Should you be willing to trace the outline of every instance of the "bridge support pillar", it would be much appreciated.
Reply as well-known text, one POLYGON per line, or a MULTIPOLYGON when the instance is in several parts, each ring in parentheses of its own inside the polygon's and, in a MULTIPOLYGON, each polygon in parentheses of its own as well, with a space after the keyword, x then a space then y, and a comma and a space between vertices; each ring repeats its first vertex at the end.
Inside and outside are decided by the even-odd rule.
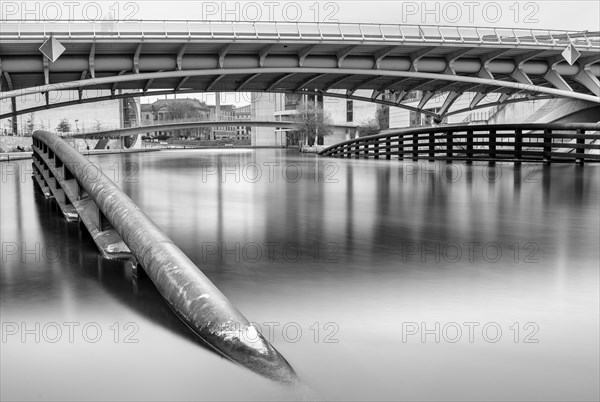
POLYGON ((547 129, 544 130, 543 145, 543 160, 545 164, 550 164, 551 162, 552 140, 551 135, 553 130, 547 129))
POLYGON ((578 147, 576 150, 576 163, 583 165, 584 163, 585 155, 584 157, 585 151, 586 150, 582 147, 585 143, 585 138, 582 136, 585 135, 585 130, 579 129, 577 131, 577 135, 582 137, 580 137, 576 138, 576 143, 578 147))
POLYGON ((380 142, 377 140, 376 139, 373 143, 374 147, 374 159, 379 159, 380 155, 380 142))
POLYGON ((453 153, 453 143, 452 132, 447 132, 446 134, 447 138, 446 143, 446 157, 448 158, 447 163, 452 163, 453 153))
POLYGON ((360 158, 360 145, 361 144, 357 143, 353 145, 355 156, 357 159, 360 158))
POLYGON ((434 162, 435 160, 435 134, 434 132, 430 132, 429 135, 429 159, 427 159, 431 162, 434 162))
POLYGON ((514 164, 517 165, 521 163, 522 155, 522 130, 518 129, 516 131, 515 129, 514 150, 514 156, 515 160, 514 164))
POLYGON ((13 115, 12 113, 11 123, 12 127, 13 135, 17 136, 18 135, 18 131, 17 108, 16 97, 11 97, 11 104, 13 115))

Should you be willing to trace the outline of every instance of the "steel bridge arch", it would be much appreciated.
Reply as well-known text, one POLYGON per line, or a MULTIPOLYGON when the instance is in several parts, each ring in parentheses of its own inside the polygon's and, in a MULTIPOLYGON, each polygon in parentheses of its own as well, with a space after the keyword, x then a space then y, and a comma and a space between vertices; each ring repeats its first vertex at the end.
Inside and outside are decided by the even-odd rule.
MULTIPOLYGON (((270 68, 261 67, 257 68, 205 69, 199 70, 180 70, 130 74, 87 79, 50 84, 0 92, 0 99, 4 99, 59 90, 71 90, 108 84, 114 84, 139 81, 147 81, 159 79, 195 77, 200 76, 252 75, 259 74, 284 74, 283 78, 290 74, 335 74, 361 76, 404 78, 417 78, 429 80, 444 81, 455 83, 464 83, 497 88, 505 88, 509 90, 527 91, 600 103, 600 97, 556 88, 545 87, 526 83, 506 81, 495 79, 414 71, 373 70, 341 68, 310 68, 306 67, 284 68, 270 68)), ((275 88, 268 88, 267 92, 273 92, 275 88)))
MULTIPOLYGON (((346 91, 341 93, 324 90, 292 90, 285 88, 275 88, 268 90, 257 88, 246 87, 243 92, 284 93, 307 94, 369 102, 400 108, 428 115, 440 120, 446 116, 501 104, 521 102, 537 99, 539 100, 560 97, 567 97, 600 103, 600 97, 552 88, 533 86, 544 95, 512 98, 505 96, 502 100, 485 103, 473 103, 467 108, 453 111, 447 109, 440 114, 424 109, 424 104, 414 107, 401 103, 404 91, 391 93, 388 99, 378 95, 369 97, 355 95, 354 92, 346 91)), ((519 83, 481 78, 429 73, 371 70, 337 69, 333 70, 297 68, 290 72, 290 69, 271 69, 267 71, 259 69, 236 69, 227 73, 232 74, 255 74, 267 73, 292 74, 296 73, 339 74, 343 77, 354 75, 371 75, 377 77, 414 77, 453 82, 466 82, 477 86, 490 85, 522 91, 531 90, 532 85, 519 83)), ((223 76, 226 71, 220 70, 198 70, 193 72, 187 71, 170 71, 114 76, 82 80, 25 88, 21 90, 6 91, 0 93, 0 99, 13 98, 17 96, 29 95, 42 93, 47 94, 51 91, 82 90, 100 85, 122 83, 131 83, 142 80, 150 81, 155 79, 169 77, 187 78, 195 76, 213 76, 217 73, 223 76)), ((44 105, 8 113, 1 114, 0 119, 32 112, 79 104, 108 100, 156 95, 213 92, 194 89, 175 89, 122 93, 90 98, 80 98, 70 101, 44 105)), ((445 99, 445 104, 458 98, 451 99, 453 93, 449 92, 445 99)), ((221 92, 218 87, 213 89, 217 92, 221 92)), ((130 90, 135 88, 121 88, 130 90)), ((489 90, 486 95, 493 92, 489 90)), ((228 90, 222 92, 233 92, 228 90)))
POLYGON ((255 23, 228 21, 59 21, 34 25, 29 21, 8 21, 4 23, 0 38, 0 99, 11 98, 13 116, 31 111, 59 107, 49 101, 49 92, 73 89, 79 90, 79 103, 85 103, 82 93, 87 88, 111 90, 111 98, 98 97, 94 100, 117 99, 116 92, 123 89, 160 90, 165 93, 208 92, 303 92, 308 89, 320 95, 375 102, 431 115, 438 120, 459 111, 450 110, 455 101, 466 93, 475 93, 474 98, 466 111, 507 102, 554 97, 571 98, 600 103, 600 33, 536 29, 348 23, 291 23, 281 22, 255 23), (38 47, 50 35, 66 44, 67 50, 60 60, 51 63, 39 53, 38 47), (46 107, 17 111, 16 97, 36 93, 45 93, 46 107), (444 94, 446 98, 437 114, 424 108, 434 94, 444 94), (416 109, 401 102, 413 90, 424 91, 416 109), (565 61, 562 53, 566 46, 576 46, 582 57, 565 61), (498 103, 479 104, 490 93, 500 93, 498 103), (358 97, 353 94, 359 89, 372 91, 371 97, 358 97), (514 94, 525 95, 529 98, 515 100, 514 94), (331 93, 331 89, 345 91, 345 95, 331 93))

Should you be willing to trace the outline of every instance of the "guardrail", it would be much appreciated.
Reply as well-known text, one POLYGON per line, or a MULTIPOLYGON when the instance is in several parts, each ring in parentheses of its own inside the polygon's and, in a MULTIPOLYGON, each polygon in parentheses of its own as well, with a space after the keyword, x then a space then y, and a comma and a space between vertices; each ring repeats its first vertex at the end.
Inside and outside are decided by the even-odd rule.
POLYGON ((104 256, 111 258, 133 258, 133 266, 140 264, 177 316, 191 329, 212 347, 226 357, 262 375, 281 382, 293 382, 296 376, 290 365, 277 351, 173 242, 139 207, 94 165, 86 158, 53 133, 37 130, 33 136, 33 155, 34 177, 45 195, 55 199, 69 221, 79 220, 85 225, 104 256))
POLYGON ((341 142, 322 150, 319 154, 324 156, 354 158, 393 158, 418 160, 423 159, 432 161, 439 160, 451 161, 456 160, 471 162, 478 161, 545 162, 574 162, 579 163, 600 161, 600 153, 586 153, 586 151, 600 150, 599 123, 575 123, 571 124, 518 124, 438 126, 414 129, 403 129, 341 142))
POLYGON ((384 41, 482 44, 533 45, 554 47, 567 45, 572 42, 579 48, 600 48, 600 36, 598 32, 488 27, 360 23, 255 21, 169 20, 70 20, 66 21, 2 20, 1 38, 44 38, 52 34, 57 37, 64 38, 90 37, 97 38, 124 38, 223 39, 237 40, 252 39, 275 40, 303 40, 384 41))
POLYGON ((140 127, 146 127, 150 128, 161 125, 183 123, 194 123, 203 121, 212 122, 224 122, 223 126, 231 127, 240 126, 245 126, 244 123, 254 121, 267 121, 273 118, 272 116, 243 117, 239 117, 224 115, 219 116, 218 120, 214 114, 204 115, 180 119, 169 119, 147 120, 142 120, 139 125, 132 125, 128 127, 123 127, 118 124, 104 124, 99 127, 81 128, 76 129, 76 131, 62 132, 54 132, 61 137, 71 137, 86 134, 100 134, 111 131, 140 127))

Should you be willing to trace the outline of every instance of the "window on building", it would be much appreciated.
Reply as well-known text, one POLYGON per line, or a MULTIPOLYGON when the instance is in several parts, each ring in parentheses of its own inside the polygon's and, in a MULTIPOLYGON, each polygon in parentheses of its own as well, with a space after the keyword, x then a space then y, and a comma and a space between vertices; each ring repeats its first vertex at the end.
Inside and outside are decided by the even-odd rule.
POLYGON ((292 94, 286 93, 285 96, 285 101, 284 110, 295 110, 300 102, 301 95, 297 94, 292 94))
POLYGON ((409 126, 412 127, 416 127, 421 126, 421 113, 413 112, 415 111, 410 111, 409 116, 409 126))
POLYGON ((346 122, 353 122, 353 100, 347 100, 346 105, 346 122))

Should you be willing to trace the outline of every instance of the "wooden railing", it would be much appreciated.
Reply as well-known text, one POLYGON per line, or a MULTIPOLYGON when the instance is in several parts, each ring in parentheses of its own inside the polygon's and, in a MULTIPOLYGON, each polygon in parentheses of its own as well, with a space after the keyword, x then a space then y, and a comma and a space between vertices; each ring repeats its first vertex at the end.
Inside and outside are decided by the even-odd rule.
POLYGON ((568 124, 518 124, 439 126, 398 130, 350 140, 333 145, 319 152, 319 155, 344 158, 371 158, 427 160, 465 161, 549 162, 574 162, 579 163, 600 161, 600 123, 570 123, 568 124))

